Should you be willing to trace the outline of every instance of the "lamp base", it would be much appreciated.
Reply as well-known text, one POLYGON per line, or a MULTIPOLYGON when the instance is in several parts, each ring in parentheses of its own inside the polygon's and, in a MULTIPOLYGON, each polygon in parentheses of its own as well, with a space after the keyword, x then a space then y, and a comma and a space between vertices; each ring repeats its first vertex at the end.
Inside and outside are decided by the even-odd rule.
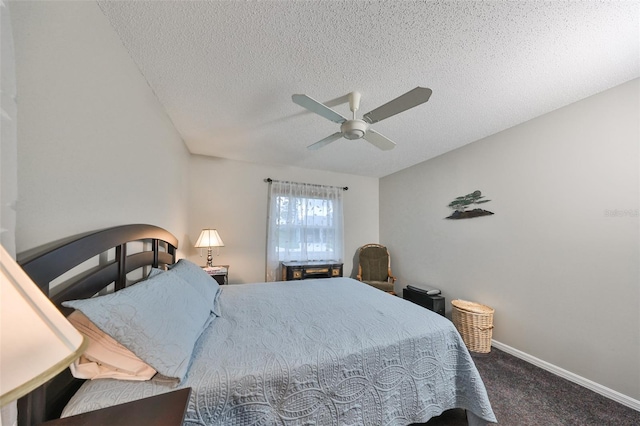
POLYGON ((211 267, 213 266, 212 261, 213 257, 212 256, 212 249, 210 246, 208 249, 207 262, 206 268, 207 267, 211 267))

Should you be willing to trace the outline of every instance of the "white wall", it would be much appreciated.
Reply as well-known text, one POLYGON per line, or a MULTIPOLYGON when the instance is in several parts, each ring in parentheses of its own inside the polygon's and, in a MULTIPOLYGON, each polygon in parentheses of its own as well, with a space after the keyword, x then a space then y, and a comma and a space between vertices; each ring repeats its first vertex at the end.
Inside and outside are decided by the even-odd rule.
POLYGON ((265 281, 265 266, 268 184, 262 181, 266 178, 336 186, 348 186, 348 190, 344 192, 344 235, 345 245, 344 276, 353 276, 353 257, 358 247, 366 243, 378 241, 378 179, 351 175, 289 167, 266 166, 203 156, 193 156, 190 163, 189 218, 189 233, 178 238, 191 248, 188 258, 199 264, 205 264, 206 252, 200 258, 200 250, 192 247, 202 228, 210 227, 217 228, 225 244, 214 258, 214 264, 230 264, 229 275, 230 284, 265 281))
POLYGON ((202 227, 213 226, 218 228, 226 244, 216 262, 230 264, 231 283, 264 280, 267 184, 262 179, 270 178, 351 187, 345 194, 345 275, 352 275, 352 257, 359 245, 378 241, 378 179, 285 167, 271 167, 189 155, 180 137, 103 14, 94 2, 10 2, 15 37, 18 86, 18 196, 16 237, 18 252, 77 233, 127 223, 149 223, 163 227, 174 233, 180 241, 180 256, 188 256, 200 263, 204 262, 192 246, 202 227))
POLYGON ((640 399, 640 335, 639 210, 640 80, 634 80, 380 180, 380 236, 394 253, 395 269, 401 286, 412 283, 441 288, 448 300, 459 297, 495 307, 493 338, 498 341, 635 399, 640 399), (480 189, 491 202, 478 206, 494 212, 493 216, 459 220, 443 219, 452 212, 446 207, 454 198, 480 189))
MULTIPOLYGON (((15 60, 9 7, 4 3, 0 3, 0 94, 1 98, 0 137, 0 242, 10 256, 15 259, 15 241, 17 186, 17 155, 16 124, 17 114, 16 101, 15 60)), ((0 407, 0 425, 17 425, 17 401, 13 401, 0 407)))
POLYGON ((187 229, 187 186, 189 154, 166 114, 95 2, 11 2, 10 7, 14 30, 18 95, 18 196, 16 242, 18 252, 77 233, 127 223, 149 223, 163 227, 180 237, 187 229))
POLYGON ((0 15, 1 19, 0 32, 1 55, 0 62, 0 91, 2 112, 0 120, 0 242, 10 255, 15 257, 15 239, 17 188, 17 150, 16 127, 17 114, 15 68, 15 58, 11 25, 10 12, 6 4, 0 2, 0 15))

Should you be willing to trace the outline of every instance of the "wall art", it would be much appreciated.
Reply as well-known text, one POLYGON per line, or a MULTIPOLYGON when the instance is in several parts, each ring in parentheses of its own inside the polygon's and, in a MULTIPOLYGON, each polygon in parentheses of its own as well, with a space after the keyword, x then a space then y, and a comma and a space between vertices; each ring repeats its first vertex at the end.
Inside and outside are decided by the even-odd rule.
POLYGON ((480 190, 478 190, 466 195, 457 197, 447 206, 455 211, 445 219, 460 219, 471 218, 489 215, 493 215, 494 213, 483 209, 477 208, 472 210, 468 210, 469 207, 474 204, 483 204, 492 200, 484 200, 480 190))

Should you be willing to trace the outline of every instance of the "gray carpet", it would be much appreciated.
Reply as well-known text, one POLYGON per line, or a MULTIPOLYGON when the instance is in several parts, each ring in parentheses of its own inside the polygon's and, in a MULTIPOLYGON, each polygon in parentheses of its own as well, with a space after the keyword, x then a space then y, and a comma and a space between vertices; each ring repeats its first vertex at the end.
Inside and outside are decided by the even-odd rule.
MULTIPOLYGON (((490 354, 471 353, 486 387, 498 424, 507 426, 640 426, 640 412, 617 403, 607 398, 492 347, 490 354)), ((423 426, 460 426, 467 425, 466 416, 463 410, 450 410, 422 425, 423 426)))

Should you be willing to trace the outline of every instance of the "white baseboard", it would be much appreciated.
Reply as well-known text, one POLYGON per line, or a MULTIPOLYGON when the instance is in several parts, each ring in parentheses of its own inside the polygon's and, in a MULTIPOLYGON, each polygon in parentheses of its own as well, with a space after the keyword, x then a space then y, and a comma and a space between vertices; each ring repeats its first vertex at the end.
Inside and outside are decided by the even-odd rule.
POLYGON ((640 412, 640 401, 635 399, 585 378, 554 365, 514 348, 492 339, 492 346, 554 374, 593 391, 608 398, 640 412))

